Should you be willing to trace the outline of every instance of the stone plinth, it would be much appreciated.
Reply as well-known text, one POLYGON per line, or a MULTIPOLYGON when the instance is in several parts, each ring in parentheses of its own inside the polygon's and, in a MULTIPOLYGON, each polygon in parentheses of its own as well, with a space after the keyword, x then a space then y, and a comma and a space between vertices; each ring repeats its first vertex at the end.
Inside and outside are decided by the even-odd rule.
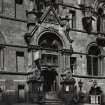
POLYGON ((77 92, 76 88, 75 83, 76 82, 74 78, 70 78, 72 79, 63 80, 65 81, 61 82, 62 88, 61 93, 63 91, 64 104, 65 103, 67 105, 71 104, 70 105, 74 104, 73 105, 76 103, 77 103, 78 99, 77 98, 77 92))
POLYGON ((28 96, 29 94, 28 98, 29 96, 29 102, 36 103, 40 101, 42 99, 43 95, 42 88, 42 84, 43 82, 39 80, 40 81, 37 80, 31 79, 27 82, 29 86, 29 91, 28 96))

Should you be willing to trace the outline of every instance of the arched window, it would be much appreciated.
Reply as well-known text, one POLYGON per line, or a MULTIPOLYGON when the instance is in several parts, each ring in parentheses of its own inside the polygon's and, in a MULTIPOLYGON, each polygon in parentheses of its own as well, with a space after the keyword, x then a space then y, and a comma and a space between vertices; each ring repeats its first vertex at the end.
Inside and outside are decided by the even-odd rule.
POLYGON ((98 55, 102 54, 101 53, 99 48, 97 47, 99 46, 94 45, 92 46, 88 49, 88 53, 89 55, 87 57, 87 73, 90 75, 97 76, 98 75, 99 63, 99 59, 98 55))

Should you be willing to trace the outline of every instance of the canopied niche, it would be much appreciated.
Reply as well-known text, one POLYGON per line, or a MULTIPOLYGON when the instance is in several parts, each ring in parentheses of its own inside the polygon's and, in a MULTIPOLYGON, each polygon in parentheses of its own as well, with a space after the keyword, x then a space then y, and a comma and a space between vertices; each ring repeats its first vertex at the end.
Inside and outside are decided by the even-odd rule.
POLYGON ((105 22, 105 1, 103 0, 94 0, 93 9, 94 13, 93 13, 97 18, 97 32, 104 32, 105 22))

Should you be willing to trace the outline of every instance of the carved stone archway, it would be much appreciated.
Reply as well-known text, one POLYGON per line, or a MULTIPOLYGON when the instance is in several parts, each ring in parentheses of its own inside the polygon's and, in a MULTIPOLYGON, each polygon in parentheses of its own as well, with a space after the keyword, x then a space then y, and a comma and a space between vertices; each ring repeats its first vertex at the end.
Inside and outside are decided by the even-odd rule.
POLYGON ((98 10, 98 8, 102 8, 105 9, 105 1, 103 0, 94 0, 93 7, 95 12, 96 11, 98 10))

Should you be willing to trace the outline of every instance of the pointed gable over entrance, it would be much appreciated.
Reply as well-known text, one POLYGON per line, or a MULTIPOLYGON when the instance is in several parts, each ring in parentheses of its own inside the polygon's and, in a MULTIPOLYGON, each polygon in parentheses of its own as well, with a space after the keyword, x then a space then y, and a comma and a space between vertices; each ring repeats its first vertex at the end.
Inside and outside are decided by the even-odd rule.
MULTIPOLYGON (((39 20, 38 23, 41 24, 44 22, 47 22, 47 20, 50 24, 50 22, 53 23, 59 24, 61 27, 62 25, 61 21, 54 8, 53 5, 50 5, 42 15, 39 20)), ((32 37, 36 31, 37 31, 39 27, 40 26, 36 24, 34 28, 31 33, 32 37)))
POLYGON ((44 22, 42 21, 46 22, 60 24, 58 25, 62 26, 62 24, 60 19, 56 12, 55 8, 51 5, 51 6, 48 7, 48 8, 42 16, 41 15, 40 21, 41 21, 44 22))

